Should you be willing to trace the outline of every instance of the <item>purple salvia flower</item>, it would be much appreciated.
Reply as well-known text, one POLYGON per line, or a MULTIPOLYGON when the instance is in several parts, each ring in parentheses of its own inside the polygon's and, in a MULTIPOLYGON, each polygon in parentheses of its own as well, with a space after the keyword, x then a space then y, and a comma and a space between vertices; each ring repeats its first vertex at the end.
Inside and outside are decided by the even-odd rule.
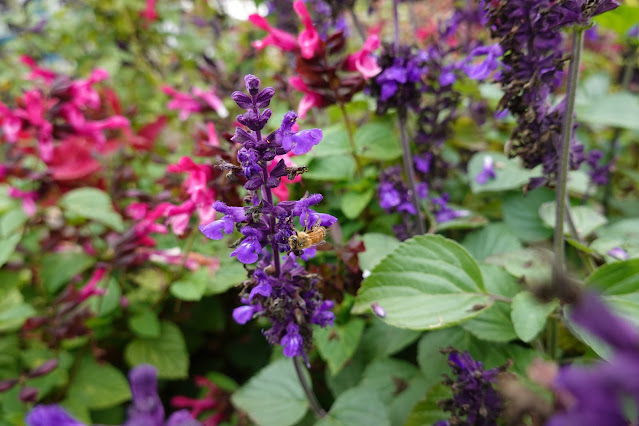
POLYGON ((615 247, 613 248, 607 252, 607 254, 619 260, 627 260, 629 257, 628 253, 622 248, 620 247, 615 247))
POLYGON ((483 162, 483 166, 482 170, 475 178, 476 182, 483 185, 490 179, 496 179, 496 174, 494 168, 494 162, 492 156, 486 155, 488 156, 484 156, 483 162))
POLYGON ((76 420, 72 417, 61 407, 57 405, 37 405, 29 412, 25 419, 27 426, 85 426, 85 424, 76 420))
POLYGON ((477 80, 484 80, 488 78, 493 71, 497 69, 499 64, 497 59, 502 55, 502 48, 498 43, 488 46, 480 46, 474 49, 469 56, 467 61, 469 62, 463 68, 470 79, 477 80), (484 60, 476 64, 469 63, 475 58, 481 56, 485 56, 484 60))
POLYGON ((468 216, 470 212, 466 210, 455 210, 451 208, 448 204, 449 195, 445 193, 440 197, 435 197, 431 198, 433 205, 435 216, 438 223, 442 223, 450 221, 460 217, 468 216))
POLYGON ((241 145, 237 156, 241 171, 228 167, 246 178, 245 188, 249 192, 250 206, 242 207, 231 207, 221 203, 215 203, 213 208, 226 216, 200 228, 208 238, 219 239, 237 229, 243 236, 231 254, 244 264, 256 264, 241 293, 243 305, 233 310, 233 319, 243 325, 256 316, 268 317, 272 323, 271 328, 263 332, 269 343, 283 345, 285 356, 301 356, 306 360, 306 352, 312 344, 312 324, 326 326, 333 323, 332 303, 324 302, 316 288, 317 278, 306 271, 298 262, 298 257, 307 258, 312 250, 292 252, 288 239, 297 233, 294 225, 298 220, 307 230, 318 223, 325 227, 333 224, 337 219, 330 215, 317 212, 310 208, 322 202, 322 194, 313 194, 300 200, 275 203, 271 189, 278 186, 282 177, 290 173, 282 160, 269 171, 268 167, 275 157, 289 153, 304 154, 322 140, 321 129, 313 129, 296 132, 293 128, 298 115, 292 111, 285 114, 280 127, 269 135, 262 135, 262 130, 271 116, 270 110, 261 110, 269 105, 274 93, 272 88, 260 89, 260 81, 255 77, 249 74, 245 79, 247 93, 233 92, 232 99, 247 112, 238 116, 238 122, 245 127, 237 127, 232 141, 241 145), (281 252, 289 252, 285 257, 281 252))
POLYGON ((158 394, 157 387, 157 371, 154 366, 147 364, 142 364, 133 368, 129 373, 129 381, 133 398, 133 402, 128 411, 128 419, 124 426, 135 426, 145 421, 149 424, 162 426, 164 419, 164 409, 158 394))
POLYGON ((455 422, 450 423, 482 426, 489 426, 497 424, 497 420, 501 411, 503 404, 499 395, 492 385, 498 374, 506 369, 508 365, 488 370, 485 370, 481 362, 474 360, 468 352, 461 353, 451 348, 443 352, 449 352, 448 363, 452 370, 455 378, 446 377, 443 383, 451 387, 453 394, 452 399, 442 401, 437 404, 444 410, 451 413, 455 422))

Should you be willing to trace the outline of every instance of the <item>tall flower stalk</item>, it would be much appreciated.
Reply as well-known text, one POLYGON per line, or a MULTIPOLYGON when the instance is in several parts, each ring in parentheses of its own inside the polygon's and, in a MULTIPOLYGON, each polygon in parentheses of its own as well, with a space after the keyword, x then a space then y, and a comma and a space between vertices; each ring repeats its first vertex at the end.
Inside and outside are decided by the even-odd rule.
POLYGON ((583 43, 583 28, 577 27, 573 30, 571 53, 571 59, 568 74, 567 90, 565 104, 566 106, 563 117, 563 125, 558 168, 558 178, 556 190, 556 212, 554 238, 555 266, 555 272, 562 271, 565 266, 564 227, 564 221, 569 209, 569 204, 567 198, 567 179, 569 167, 570 148, 570 144, 573 134, 574 110, 578 78, 579 74, 579 66, 583 43))
MULTIPOLYGON (((218 201, 213 207, 226 216, 199 228, 209 238, 218 240, 238 229, 242 237, 232 246, 236 249, 230 254, 246 265, 255 264, 253 268, 247 267, 249 275, 240 294, 243 304, 232 312, 234 320, 243 325, 254 317, 262 316, 271 319, 272 327, 263 333, 270 343, 283 345, 284 355, 295 359, 301 357, 309 367, 307 353, 312 344, 312 324, 324 327, 333 323, 332 301, 323 301, 317 289, 319 281, 317 275, 308 273, 299 262, 299 257, 306 259, 314 255, 315 247, 290 247, 291 237, 297 236, 296 221, 308 231, 319 226, 328 227, 337 221, 336 217, 316 212, 310 208, 322 201, 322 194, 307 195, 299 201, 274 202, 272 189, 278 187, 283 176, 291 179, 304 172, 307 168, 287 167, 282 156, 291 153, 298 155, 306 153, 322 139, 322 131, 318 129, 294 131, 297 114, 291 111, 286 113, 279 129, 264 137, 262 132, 272 114, 268 107, 275 89, 268 87, 260 91, 260 81, 254 75, 246 75, 245 82, 248 94, 237 91, 232 94, 233 101, 248 112, 238 116, 237 120, 242 126, 237 128, 232 140, 243 146, 238 150, 237 159, 241 166, 225 163, 220 165, 236 178, 244 178, 248 206, 232 207, 218 201)), ((324 413, 301 373, 300 367, 295 369, 317 415, 321 417, 324 413)))

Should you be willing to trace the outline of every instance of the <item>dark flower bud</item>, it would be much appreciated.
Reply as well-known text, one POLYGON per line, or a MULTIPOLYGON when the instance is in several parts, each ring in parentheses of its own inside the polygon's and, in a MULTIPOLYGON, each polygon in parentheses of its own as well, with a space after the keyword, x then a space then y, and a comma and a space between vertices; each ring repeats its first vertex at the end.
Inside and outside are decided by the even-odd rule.
POLYGON ((269 109, 265 109, 263 113, 260 116, 258 123, 260 127, 260 130, 266 125, 272 114, 272 111, 269 109))
POLYGON ((9 390, 15 386, 19 381, 19 379, 15 378, 11 379, 0 380, 0 392, 4 392, 9 390))
POLYGON ((257 189, 262 185, 263 181, 262 177, 261 175, 256 173, 252 176, 251 177, 244 186, 247 190, 253 190, 257 189))
POLYGON ((236 130, 235 134, 231 139, 233 142, 241 144, 245 144, 245 143, 250 141, 254 141, 254 139, 251 134, 248 133, 248 132, 241 128, 237 127, 236 130))
POLYGON ((20 390, 19 394, 19 398, 22 402, 27 403, 31 403, 36 401, 39 391, 36 387, 25 386, 20 390))
POLYGON ((283 159, 281 159, 274 168, 270 171, 270 176, 274 178, 278 178, 283 176, 287 174, 287 168, 285 163, 283 159))
POLYGON ((245 82, 246 88, 249 93, 252 97, 257 95, 259 90, 260 80, 256 77, 253 75, 249 74, 245 76, 245 82))
POLYGON ((55 369, 59 365, 59 361, 56 359, 50 359, 41 364, 40 366, 31 371, 28 375, 29 378, 33 378, 43 376, 49 373, 55 369))
POLYGON ((239 107, 248 110, 253 108, 253 103, 251 97, 239 91, 236 91, 232 93, 231 97, 236 103, 239 107))
POLYGON ((275 92, 274 88, 270 87, 267 87, 261 91, 257 97, 256 102, 256 106, 259 108, 264 108, 269 106, 270 102, 273 97, 275 92))
POLYGON ((271 188, 275 188, 279 186, 280 182, 280 179, 272 177, 269 177, 267 180, 266 185, 271 188))

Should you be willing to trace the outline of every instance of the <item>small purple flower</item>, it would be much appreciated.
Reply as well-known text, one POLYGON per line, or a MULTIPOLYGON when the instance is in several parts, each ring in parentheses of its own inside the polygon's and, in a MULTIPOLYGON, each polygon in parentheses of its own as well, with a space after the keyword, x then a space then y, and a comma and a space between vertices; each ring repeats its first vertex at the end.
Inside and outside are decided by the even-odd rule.
POLYGON ((85 426, 85 424, 78 421, 71 417, 64 409, 57 405, 37 405, 29 412, 25 419, 27 426, 85 426))
POLYGON ((422 173, 428 174, 431 168, 433 158, 433 154, 430 152, 425 152, 427 153, 415 155, 414 158, 415 168, 422 173))
POLYGON ((401 200, 399 193, 390 182, 384 182, 380 184, 378 191, 379 193, 379 198, 380 206, 385 210, 389 210, 394 207, 396 207, 400 204, 401 200))
POLYGON ((499 65, 498 59, 502 54, 501 46, 497 43, 489 46, 479 46, 472 51, 467 59, 468 63, 462 67, 470 79, 475 80, 482 80, 487 79, 494 70, 496 70, 499 65), (471 62, 474 58, 486 55, 483 61, 473 65, 471 62))
POLYGON ((494 168, 494 162, 492 156, 486 155, 488 156, 484 156, 483 163, 483 168, 481 172, 477 175, 475 179, 477 183, 482 185, 486 183, 490 179, 496 179, 496 174, 494 168))
POLYGON ((188 410, 184 409, 185 410, 180 410, 173 413, 166 422, 165 426, 202 426, 202 423, 197 420, 193 418, 188 410))
POLYGON ((243 325, 252 319, 253 315, 255 311, 254 306, 256 305, 248 305, 244 306, 241 306, 234 309, 232 315, 233 319, 239 324, 243 325))
POLYGON ((260 239, 262 236, 262 232, 255 228, 246 225, 240 232, 246 237, 235 250, 231 252, 231 256, 236 256, 240 262, 247 264, 255 263, 258 259, 258 255, 262 252, 262 248, 260 244, 260 239))
POLYGON ((639 38, 639 24, 636 24, 628 31, 627 35, 632 38, 639 38))
POLYGON ((439 197, 433 197, 431 200, 433 204, 435 211, 435 217, 438 223, 442 223, 456 219, 456 218, 468 216, 470 212, 466 210, 455 210, 448 206, 448 201, 449 197, 446 193, 439 197))
POLYGON ((386 316, 386 311, 376 302, 372 302, 371 304, 371 308, 376 315, 381 318, 385 318, 386 316))
POLYGON ((282 338, 280 343, 284 348, 284 355, 288 357, 303 356, 303 341, 302 337, 299 333, 299 329, 298 325, 291 322, 288 325, 286 329, 286 334, 282 338))
POLYGON ((607 252, 607 254, 619 260, 627 260, 629 257, 628 253, 622 248, 620 247, 615 247, 613 248, 607 252))
POLYGON ((323 327, 331 325, 332 327, 335 317, 334 313, 330 311, 334 306, 334 302, 330 300, 327 300, 322 302, 311 319, 311 322, 320 326, 323 327))
POLYGON ((133 398, 133 402, 128 411, 128 419, 125 426, 134 426, 152 421, 151 425, 163 425, 165 412, 158 394, 157 387, 157 370, 154 366, 147 364, 142 364, 133 368, 129 373, 129 381, 133 398))

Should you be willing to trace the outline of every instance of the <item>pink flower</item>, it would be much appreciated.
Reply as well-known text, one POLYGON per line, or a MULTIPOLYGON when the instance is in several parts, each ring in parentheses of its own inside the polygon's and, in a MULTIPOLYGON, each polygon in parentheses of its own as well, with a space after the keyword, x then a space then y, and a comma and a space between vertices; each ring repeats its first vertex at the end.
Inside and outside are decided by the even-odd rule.
POLYGON ((305 118, 308 112, 311 108, 315 106, 319 107, 323 106, 323 101, 321 95, 318 94, 311 91, 302 78, 298 76, 291 76, 289 79, 289 84, 294 88, 299 91, 305 94, 304 95, 299 104, 297 113, 298 113, 299 118, 305 118))
POLYGON ((256 14, 249 15, 249 20, 252 24, 269 33, 266 37, 261 40, 252 42, 253 47, 260 50, 269 45, 273 45, 279 48, 283 51, 292 51, 297 49, 298 45, 294 36, 287 32, 272 27, 264 17, 256 14))
POLYGON ((101 103, 99 93, 91 86, 94 84, 107 79, 109 75, 107 71, 98 67, 97 69, 93 70, 90 76, 87 80, 75 80, 71 85, 69 90, 72 97, 71 102, 79 108, 89 107, 95 109, 99 108, 101 103))
POLYGON ((309 12, 303 0, 296 0, 293 4, 294 10, 300 18, 305 27, 305 29, 298 36, 297 41, 300 47, 301 55, 304 58, 309 59, 315 56, 315 54, 319 52, 321 45, 319 34, 313 25, 309 12))
POLYGON ((94 295, 101 295, 105 294, 106 290, 102 288, 97 288, 97 285, 100 281, 104 275, 106 271, 104 268, 98 268, 94 270, 94 271, 90 279, 84 287, 80 290, 79 297, 79 302, 82 302, 88 298, 94 295))
POLYGON ((215 211, 211 206, 215 200, 215 193, 207 185, 212 176, 212 171, 211 166, 197 164, 189 157, 183 156, 176 165, 169 165, 167 171, 175 173, 188 173, 189 175, 184 184, 189 195, 190 199, 190 204, 184 203, 179 207, 174 206, 167 211, 167 215, 171 217, 170 222, 174 232, 178 235, 182 234, 188 224, 188 219, 185 215, 189 217, 196 208, 202 224, 214 221, 215 211))
POLYGON ((366 80, 379 74, 382 70, 377 63, 376 57, 371 53, 380 46, 380 41, 379 36, 375 33, 369 35, 361 50, 350 55, 347 59, 346 66, 345 68, 350 71, 359 71, 366 80))
POLYGON ((158 19, 158 15, 155 9, 156 7, 156 0, 147 0, 146 3, 146 7, 140 14, 144 19, 150 22, 156 21, 158 19))
POLYGON ((26 55, 22 55, 20 59, 22 63, 26 65, 31 69, 31 73, 27 77, 28 80, 34 80, 38 78, 44 79, 45 83, 50 84, 53 82, 57 75, 54 71, 39 67, 34 59, 26 55))
POLYGON ((19 134, 22 129, 22 120, 11 111, 12 110, 0 101, 0 119, 2 131, 7 141, 11 143, 15 143, 18 139, 19 134))
POLYGON ((207 129, 208 139, 209 145, 217 147, 221 146, 220 145, 219 141, 214 124, 215 123, 209 122, 207 124, 207 129))
MULTIPOLYGON (((282 176, 280 184, 278 187, 272 189, 273 194, 277 196, 280 202, 283 201, 288 201, 290 193, 289 189, 287 185, 293 183, 301 182, 302 176, 297 174, 293 180, 289 180, 287 176, 282 176)), ((282 158, 286 166, 289 167, 295 167, 296 165, 291 159, 289 154, 285 154, 287 155, 276 156, 268 168, 269 172, 273 169, 282 158)))
POLYGON ((37 198, 37 191, 23 191, 18 189, 14 187, 10 187, 8 192, 10 197, 20 199, 22 200, 22 206, 23 210, 27 216, 32 217, 34 216, 37 210, 37 207, 35 202, 37 198))
POLYGON ((102 168, 101 164, 95 159, 90 150, 91 142, 82 137, 68 137, 53 148, 52 154, 47 164, 54 180, 59 181, 63 181, 87 178, 102 168))
POLYGON ((183 121, 187 119, 191 113, 204 111, 208 107, 217 112, 220 117, 224 118, 228 116, 228 111, 224 106, 221 100, 217 97, 213 91, 206 92, 197 88, 193 88, 190 93, 180 92, 169 86, 163 86, 162 91, 173 98, 167 105, 168 109, 179 110, 179 118, 183 121))

